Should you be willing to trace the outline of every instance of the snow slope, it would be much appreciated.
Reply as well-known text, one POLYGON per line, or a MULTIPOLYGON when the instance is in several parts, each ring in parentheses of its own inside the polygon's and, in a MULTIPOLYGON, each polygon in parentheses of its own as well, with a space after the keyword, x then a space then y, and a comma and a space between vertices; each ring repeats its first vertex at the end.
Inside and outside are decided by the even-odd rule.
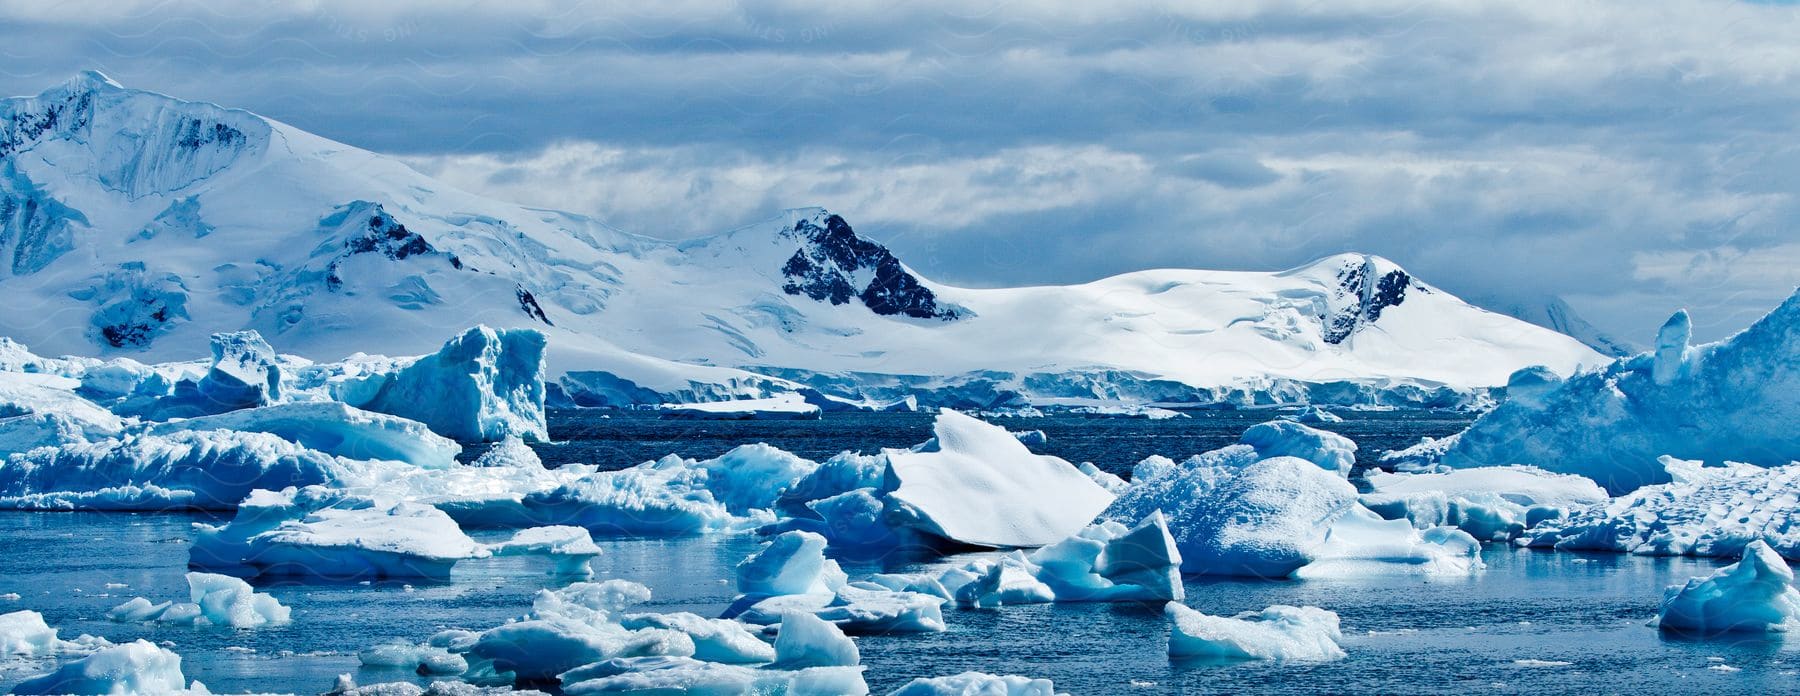
POLYGON ((508 204, 454 190, 388 158, 317 137, 255 114, 128 89, 90 71, 39 95, 0 101, 0 288, 15 300, 0 308, 0 327, 43 354, 126 354, 149 361, 194 353, 213 332, 254 327, 282 352, 332 360, 356 351, 416 356, 471 325, 537 328, 547 336, 551 377, 571 400, 594 405, 770 397, 801 388, 736 367, 799 378, 827 393, 863 402, 916 390, 952 406, 984 406, 1037 398, 1087 398, 1139 401, 1292 401, 1453 403, 1472 389, 1501 385, 1514 369, 1540 363, 1564 374, 1600 356, 1567 336, 1465 304, 1378 257, 1342 253, 1282 273, 1147 270, 1074 286, 976 290, 934 284, 828 211, 807 208, 709 238, 677 243, 620 232, 584 216, 508 204))

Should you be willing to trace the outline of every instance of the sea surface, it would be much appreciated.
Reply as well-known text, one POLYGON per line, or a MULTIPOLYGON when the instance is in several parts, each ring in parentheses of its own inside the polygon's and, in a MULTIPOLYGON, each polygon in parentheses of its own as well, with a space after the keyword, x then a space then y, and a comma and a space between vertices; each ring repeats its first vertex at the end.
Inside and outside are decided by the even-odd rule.
MULTIPOLYGON (((1279 604, 1316 605, 1341 615, 1347 659, 1325 663, 1171 663, 1166 655, 1167 622, 1155 604, 1055 604, 983 610, 945 609, 949 632, 858 637, 870 687, 881 694, 915 677, 975 670, 1048 678, 1070 694, 1253 693, 1790 693, 1800 690, 1800 642, 1757 637, 1696 641, 1665 636, 1647 625, 1664 587, 1713 570, 1715 561, 1539 551, 1491 545, 1483 554, 1489 568, 1475 577, 1428 581, 1411 578, 1287 581, 1189 579, 1187 604, 1209 613, 1228 614, 1279 604)), ((260 584, 294 611, 291 625, 245 630, 118 624, 105 620, 104 611, 140 594, 157 601, 185 598, 185 560, 193 523, 216 520, 206 515, 0 512, 0 597, 0 612, 37 609, 68 639, 85 632, 120 642, 145 637, 181 653, 185 672, 217 692, 324 692, 342 672, 364 683, 425 679, 400 670, 362 669, 355 652, 393 639, 418 641, 443 628, 483 629, 527 612, 534 592, 559 585, 542 559, 514 557, 463 562, 447 584, 260 584)), ((545 447, 546 457, 578 462, 583 453, 614 453, 608 461, 621 466, 672 451, 688 456, 713 456, 737 444, 764 440, 814 458, 849 449, 907 446, 929 435, 929 419, 901 414, 859 415, 799 423, 675 423, 628 415, 606 419, 558 414, 552 430, 567 443, 545 447)), ((641 581, 656 593, 649 610, 716 614, 732 599, 732 567, 758 545, 751 536, 599 540, 606 553, 593 562, 597 577, 641 581)), ((1047 452, 1120 471, 1150 452, 1180 457, 1231 442, 1257 415, 1213 413, 1184 421, 1032 419, 1006 422, 1013 429, 1044 429, 1051 439, 1047 452)), ((1331 426, 1359 440, 1366 454, 1457 428, 1453 415, 1348 413, 1352 421, 1331 426)), ((51 667, 51 663, 0 659, 0 690, 51 667)), ((867 562, 846 562, 850 575, 925 568, 917 563, 883 568, 867 562)), ((959 555, 929 565, 964 562, 959 555)))

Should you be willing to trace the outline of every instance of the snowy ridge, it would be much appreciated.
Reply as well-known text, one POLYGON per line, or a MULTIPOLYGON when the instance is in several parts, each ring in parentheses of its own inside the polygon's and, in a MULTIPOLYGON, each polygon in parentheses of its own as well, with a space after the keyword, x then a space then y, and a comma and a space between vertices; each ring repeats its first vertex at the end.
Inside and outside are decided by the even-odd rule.
POLYGON ((994 406, 1052 398, 1254 404, 1317 401, 1345 404, 1469 405, 1517 368, 1540 363, 1563 375, 1601 359, 1569 337, 1468 305, 1378 257, 1345 253, 1279 273, 1149 270, 1072 286, 968 290, 932 282, 829 210, 799 209, 721 235, 678 243, 620 232, 581 215, 518 206, 456 191, 388 158, 324 139, 247 112, 122 87, 96 73, 87 73, 38 95, 0 101, 0 286, 18 300, 0 308, 7 334, 47 354, 126 355, 152 362, 190 353, 213 333, 254 327, 284 352, 331 360, 356 352, 417 356, 471 325, 538 329, 547 336, 552 402, 611 406, 768 397, 795 392, 826 408, 897 400, 919 389, 922 405, 994 406))

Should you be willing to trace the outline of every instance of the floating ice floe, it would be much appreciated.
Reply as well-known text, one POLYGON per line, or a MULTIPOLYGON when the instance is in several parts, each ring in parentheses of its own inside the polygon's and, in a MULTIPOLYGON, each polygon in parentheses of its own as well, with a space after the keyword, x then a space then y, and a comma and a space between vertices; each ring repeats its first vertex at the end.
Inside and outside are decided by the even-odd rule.
POLYGON ((0 658, 11 657, 36 658, 88 652, 108 644, 104 639, 83 635, 73 641, 58 638, 58 630, 48 625, 40 613, 28 609, 0 614, 0 658))
POLYGON ((1338 615, 1320 608, 1277 605, 1255 612, 1246 612, 1233 617, 1207 615, 1177 602, 1169 602, 1164 610, 1172 625, 1168 650, 1171 658, 1197 658, 1201 659, 1326 661, 1340 659, 1346 655, 1336 642, 1341 639, 1338 615))
POLYGON ((1160 511, 1152 513, 1133 529, 1108 520, 1090 526, 1070 538, 1038 549, 1028 558, 1036 568, 1034 576, 1052 591, 1055 601, 1165 601, 1183 599, 1183 590, 1180 574, 1181 555, 1160 511))
POLYGON ((181 671, 181 656, 142 639, 133 642, 101 648, 89 655, 61 664, 53 672, 26 680, 13 687, 13 694, 201 694, 208 693, 199 682, 189 683, 181 671))
POLYGON ((1315 424, 1343 422, 1343 418, 1316 405, 1309 404, 1296 413, 1284 415, 1282 419, 1305 424, 1315 424))
POLYGON ((856 645, 837 625, 823 620, 809 612, 794 611, 783 614, 774 646, 776 654, 775 668, 796 669, 811 667, 842 667, 860 665, 860 654, 856 645))
POLYGON ((945 630, 941 607, 947 597, 891 588, 872 582, 851 583, 836 562, 823 556, 827 541, 820 535, 791 530, 773 537, 769 543, 736 567, 739 596, 726 611, 726 617, 758 625, 778 624, 790 611, 805 611, 854 633, 885 632, 924 632, 945 630))
POLYGON ((555 560, 555 566, 551 572, 557 575, 587 577, 591 575, 590 561, 602 553, 586 529, 572 526, 545 526, 520 530, 508 541, 487 545, 486 549, 494 556, 540 555, 555 560))
POLYGON ((1765 543, 1759 540, 1746 545, 1740 562, 1723 568, 1704 578, 1693 578, 1683 585, 1668 587, 1662 599, 1656 624, 1665 630, 1706 634, 1734 632, 1783 632, 1800 628, 1800 591, 1791 586, 1795 575, 1785 561, 1765 543))
POLYGON ((1507 541, 1519 537, 1526 529, 1609 500, 1604 490, 1587 477, 1554 473, 1527 466, 1506 466, 1448 470, 1440 473, 1400 474, 1372 471, 1365 478, 1372 490, 1360 496, 1361 504, 1389 519, 1404 519, 1421 528, 1445 525, 1459 528, 1482 541, 1507 541))
POLYGON ((158 604, 144 597, 136 597, 108 611, 106 616, 113 621, 132 623, 153 622, 192 625, 215 625, 243 628, 286 623, 290 621, 291 610, 270 595, 256 592, 249 584, 238 578, 210 573, 190 572, 185 575, 190 591, 189 602, 166 601, 158 604))
POLYGON ((1334 440, 1341 437, 1293 423, 1283 422, 1252 427, 1242 443, 1195 456, 1179 464, 1163 458, 1149 458, 1135 467, 1132 483, 1105 513, 1108 519, 1121 522, 1140 520, 1160 509, 1179 552, 1184 573, 1289 578, 1311 563, 1330 561, 1313 570, 1314 575, 1367 574, 1465 574, 1481 567, 1473 537, 1452 529, 1415 530, 1405 523, 1388 525, 1357 503, 1357 490, 1341 475, 1353 466, 1353 452, 1334 440))
POLYGON ((218 430, 267 433, 316 451, 353 460, 386 460, 399 461, 423 468, 440 469, 452 466, 463 449, 456 442, 434 433, 421 423, 396 416, 361 410, 338 402, 293 402, 253 408, 150 425, 145 431, 152 435, 166 435, 174 432, 218 430))
POLYGON ((1055 691, 1053 681, 1046 679, 1036 679, 1012 675, 1000 676, 973 671, 949 676, 914 679, 893 692, 888 696, 1064 696, 1055 691))
POLYGON ((190 564, 200 568, 262 575, 312 577, 336 580, 382 578, 421 578, 445 580, 457 561, 486 554, 485 549, 468 537, 448 515, 431 506, 387 499, 358 496, 316 486, 278 491, 255 491, 240 504, 236 517, 223 526, 196 524, 196 538, 190 550, 190 564))
POLYGON ((1643 487, 1605 503, 1581 509, 1564 518, 1549 520, 1528 530, 1518 543, 1534 547, 1620 552, 1642 555, 1682 555, 1730 558, 1739 556, 1750 542, 1761 540, 1786 559, 1800 560, 1800 480, 1800 464, 1769 468, 1730 463, 1720 467, 1706 467, 1697 462, 1665 457, 1660 460, 1673 483, 1643 487))
POLYGON ((1055 542, 1084 528, 1111 502, 1114 496, 1065 460, 1033 453, 1004 429, 947 409, 935 421, 936 448, 923 451, 887 450, 889 486, 885 497, 899 505, 889 516, 904 520, 902 524, 945 539, 968 544, 997 547, 1033 547, 1055 542))
POLYGON ((743 666, 706 662, 684 656, 649 656, 610 659, 570 670, 560 675, 564 695, 577 696, 596 694, 665 694, 676 695, 783 694, 787 696, 862 696, 868 693, 862 667, 815 667, 797 670, 760 669, 743 666))
POLYGON ((332 688, 324 696, 546 696, 544 692, 533 690, 516 690, 508 686, 480 686, 464 682, 444 680, 434 681, 423 686, 408 682, 388 682, 359 686, 350 674, 341 674, 332 688))
POLYGON ((1726 460, 1774 467, 1800 459, 1800 439, 1793 436, 1793 422, 1800 405, 1800 291, 1746 330, 1720 342, 1689 347, 1690 328, 1686 312, 1677 313, 1660 331, 1656 351, 1621 359, 1598 371, 1582 373, 1561 382, 1534 374, 1527 387, 1478 420, 1445 449, 1441 462, 1456 468, 1528 463, 1551 471, 1587 475, 1615 495, 1672 480, 1655 461, 1661 455, 1719 463, 1726 460))
POLYGON ((823 415, 820 407, 806 401, 804 397, 795 393, 787 393, 767 398, 661 405, 662 417, 672 419, 703 420, 807 420, 818 419, 823 415))
POLYGON ((557 487, 524 496, 521 503, 532 517, 547 523, 580 525, 600 534, 682 535, 737 528, 746 529, 775 521, 774 508, 784 492, 819 465, 765 444, 739 446, 719 458, 697 461, 673 455, 622 470, 591 473, 557 487))
POLYGON ((461 655, 451 652, 443 645, 430 642, 417 645, 401 641, 396 641, 369 648, 358 653, 360 663, 366 667, 398 669, 424 675, 463 675, 469 668, 467 660, 461 655))

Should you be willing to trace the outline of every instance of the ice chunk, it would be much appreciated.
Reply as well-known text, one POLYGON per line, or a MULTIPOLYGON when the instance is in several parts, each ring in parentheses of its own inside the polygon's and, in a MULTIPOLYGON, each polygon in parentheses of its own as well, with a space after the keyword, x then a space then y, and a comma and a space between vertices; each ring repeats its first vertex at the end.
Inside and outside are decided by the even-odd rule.
POLYGON ((345 461, 268 434, 224 431, 188 431, 37 449, 11 457, 0 469, 0 507, 32 509, 87 509, 154 510, 173 508, 230 510, 252 490, 325 483, 341 479, 348 469, 345 461))
POLYGON ((999 547, 1033 547, 1053 543, 1087 526, 1114 499, 1112 495, 1063 459, 1034 454, 1004 429, 947 409, 936 420, 937 451, 888 451, 890 499, 901 503, 909 525, 927 533, 963 543, 999 547))
POLYGON ((1037 578, 1050 588, 1056 601, 1165 601, 1183 599, 1184 591, 1180 576, 1181 556, 1162 513, 1156 510, 1132 530, 1112 521, 1098 523, 1067 539, 1039 549, 1029 557, 1038 568, 1037 578))
POLYGON ((1007 554, 994 561, 979 561, 963 568, 976 576, 970 581, 962 584, 953 591, 958 605, 973 608, 994 608, 1002 606, 1053 602, 1056 598, 1052 589, 1036 577, 1040 569, 1029 561, 1020 551, 1007 554))
POLYGON ((496 556, 523 555, 544 555, 556 561, 552 574, 585 577, 592 575, 589 561, 602 553, 585 528, 570 526, 546 526, 520 530, 509 541, 487 545, 488 551, 496 556))
POLYGON ((547 440, 544 407, 545 392, 544 335, 531 329, 497 330, 480 325, 447 342, 437 353, 421 357, 386 377, 369 401, 353 406, 421 421, 436 433, 462 441, 496 441, 512 435, 535 440, 547 440))
POLYGON ((836 562, 824 556, 826 538, 810 532, 792 531, 775 536, 760 550, 740 562, 736 568, 737 586, 740 593, 749 596, 778 596, 783 595, 830 594, 847 583, 847 578, 836 562))
POLYGON ((88 650, 106 641, 85 635, 74 641, 66 641, 59 638, 57 629, 49 626, 38 612, 26 610, 0 614, 0 659, 10 656, 25 657, 42 657, 88 650))
POLYGON ((1169 653, 1172 658, 1190 658, 1232 660, 1273 660, 1326 661, 1344 658, 1345 654, 1336 642, 1341 639, 1338 615, 1316 607, 1272 606, 1258 612, 1246 612, 1233 617, 1209 616, 1177 602, 1169 602, 1164 609, 1172 624, 1169 642, 1169 653))
POLYGON ((490 664, 498 672, 512 672, 522 681, 547 680, 574 668, 620 657, 665 656, 692 656, 697 649, 696 641, 681 630, 648 626, 632 629, 618 622, 625 609, 649 600, 651 592, 641 584, 611 579, 602 583, 575 583, 559 590, 542 590, 535 596, 532 612, 522 619, 482 632, 468 643, 466 654, 490 664))
POLYGON ((272 434, 310 449, 350 459, 374 459, 400 461, 426 468, 448 468, 463 448, 454 441, 431 432, 421 423, 394 416, 366 411, 336 402, 296 402, 244 409, 218 415, 204 416, 152 425, 146 431, 154 436, 182 431, 225 430, 272 434))
POLYGON ((744 623, 726 619, 713 619, 686 612, 627 614, 620 619, 619 624, 630 631, 650 628, 670 630, 686 634, 694 643, 694 658, 710 662, 731 663, 765 663, 776 659, 776 649, 751 632, 744 623))
POLYGON ((1644 487, 1608 502, 1581 509, 1565 518, 1548 520, 1528 530, 1519 542, 1531 546, 1563 549, 1626 552, 1642 555, 1686 555, 1730 558, 1739 556, 1750 542, 1762 540, 1785 558, 1800 560, 1800 469, 1800 464, 1765 469, 1743 463, 1711 468, 1667 457, 1661 460, 1673 483, 1644 487))
POLYGON ((663 418, 701 420, 817 420, 823 415, 820 407, 806 401, 802 395, 795 393, 784 393, 770 398, 734 400, 661 405, 663 418))
POLYGON ((1665 630, 1710 634, 1732 632, 1751 632, 1786 631, 1800 628, 1800 591, 1791 586, 1794 574, 1785 561, 1765 543, 1759 540, 1746 545, 1740 562, 1720 569, 1706 578, 1693 578, 1684 585, 1668 587, 1659 608, 1658 625, 1665 630))
POLYGON ((1684 312, 1671 319, 1660 334, 1656 353, 1621 359, 1598 371, 1577 374, 1544 395, 1504 402, 1470 426, 1442 456, 1442 463, 1458 468, 1530 463, 1550 471, 1588 476, 1616 496, 1646 485, 1670 483, 1669 474, 1655 460, 1660 455, 1718 463, 1732 461, 1775 467, 1800 459, 1800 438, 1793 437, 1793 420, 1800 407, 1800 291, 1746 330, 1720 342, 1688 347, 1690 327, 1684 312))
POLYGON ((1315 559, 1331 525, 1355 505, 1356 489, 1342 477, 1307 460, 1284 456, 1261 460, 1247 465, 1190 463, 1175 471, 1132 486, 1107 512, 1108 519, 1125 522, 1140 520, 1160 509, 1167 515, 1167 526, 1176 543, 1185 573, 1285 577, 1315 559))
POLYGON ((1077 468, 1083 473, 1104 489, 1115 496, 1123 492, 1130 485, 1123 478, 1100 469, 1090 462, 1084 462, 1077 468))
POLYGON ((404 642, 393 642, 376 646, 362 651, 358 654, 361 664, 367 667, 402 669, 424 675, 461 675, 470 668, 465 658, 442 647, 430 645, 416 645, 404 642))
POLYGON ((1245 431, 1238 442, 1253 447, 1261 459, 1288 455, 1309 461, 1326 470, 1336 472, 1339 476, 1348 477, 1355 464, 1356 444, 1346 437, 1293 422, 1272 421, 1253 426, 1245 431))
POLYGON ((891 693, 890 696, 1062 696, 1055 691, 1053 682, 1046 679, 1035 679, 1012 675, 999 676, 978 672, 965 672, 957 675, 928 678, 916 678, 891 693))
POLYGON ((509 436, 482 453, 470 466, 492 468, 508 468, 539 469, 543 467, 541 458, 519 436, 509 436))
POLYGON ((1324 541, 1316 550, 1313 561, 1295 571, 1294 576, 1302 578, 1348 577, 1388 575, 1456 576, 1468 575, 1485 567, 1480 558, 1480 543, 1466 532, 1450 527, 1439 526, 1420 530, 1403 520, 1385 520, 1359 504, 1333 522, 1324 541))
MULTIPOLYGON (((188 683, 181 670, 181 657, 174 653, 142 639, 133 642, 103 648, 88 656, 61 664, 54 672, 27 680, 13 687, 13 692, 20 694, 166 694, 189 693, 188 683)), ((205 693, 204 688, 195 683, 194 692, 205 693)))
POLYGON ((564 694, 575 696, 594 694, 654 694, 706 696, 735 696, 741 694, 783 694, 787 696, 864 696, 869 692, 860 667, 817 667, 793 671, 764 669, 706 662, 684 656, 655 656, 607 659, 560 674, 564 694))
POLYGON ((223 526, 197 525, 196 539, 190 551, 190 564, 202 568, 238 571, 245 569, 259 575, 314 577, 330 579, 411 578, 446 580, 457 561, 487 553, 463 532, 448 515, 433 507, 414 503, 353 495, 311 487, 302 490, 286 489, 278 493, 259 491, 245 500, 234 520, 223 526))
POLYGON ((842 667, 860 665, 860 655, 856 645, 837 625, 827 622, 808 612, 791 611, 783 614, 778 636, 775 641, 776 667, 787 669, 811 667, 842 667))
POLYGON ((1317 405, 1308 404, 1298 412, 1281 417, 1285 420, 1306 424, 1338 423, 1343 421, 1343 418, 1324 409, 1317 405))
POLYGON ((940 587, 937 593, 896 590, 875 583, 860 582, 847 585, 833 592, 769 597, 746 596, 726 611, 745 623, 767 625, 779 623, 782 616, 791 611, 807 611, 853 634, 882 634, 924 632, 941 632, 946 630, 941 608, 950 595, 940 587))
POLYGON ((107 612, 108 619, 123 622, 147 622, 154 621, 195 625, 218 625, 236 628, 250 628, 264 625, 289 623, 291 610, 281 604, 271 595, 256 592, 249 584, 235 577, 201 572, 190 572, 185 576, 190 588, 189 603, 164 602, 156 605, 144 597, 137 597, 107 612))
POLYGON ((1549 472, 1529 466, 1463 468, 1439 473, 1396 474, 1374 471, 1365 477, 1373 491, 1361 495, 1362 504, 1389 519, 1405 519, 1420 528, 1444 525, 1455 526, 1482 541, 1506 541, 1517 537, 1529 527, 1608 500, 1604 490, 1588 478, 1549 472))
POLYGON ((774 521, 773 509, 786 491, 817 467, 816 463, 766 445, 743 445, 717 458, 698 462, 672 455, 623 470, 591 473, 556 488, 527 495, 521 503, 535 518, 583 526, 599 534, 682 535, 734 528, 751 528, 774 521))

